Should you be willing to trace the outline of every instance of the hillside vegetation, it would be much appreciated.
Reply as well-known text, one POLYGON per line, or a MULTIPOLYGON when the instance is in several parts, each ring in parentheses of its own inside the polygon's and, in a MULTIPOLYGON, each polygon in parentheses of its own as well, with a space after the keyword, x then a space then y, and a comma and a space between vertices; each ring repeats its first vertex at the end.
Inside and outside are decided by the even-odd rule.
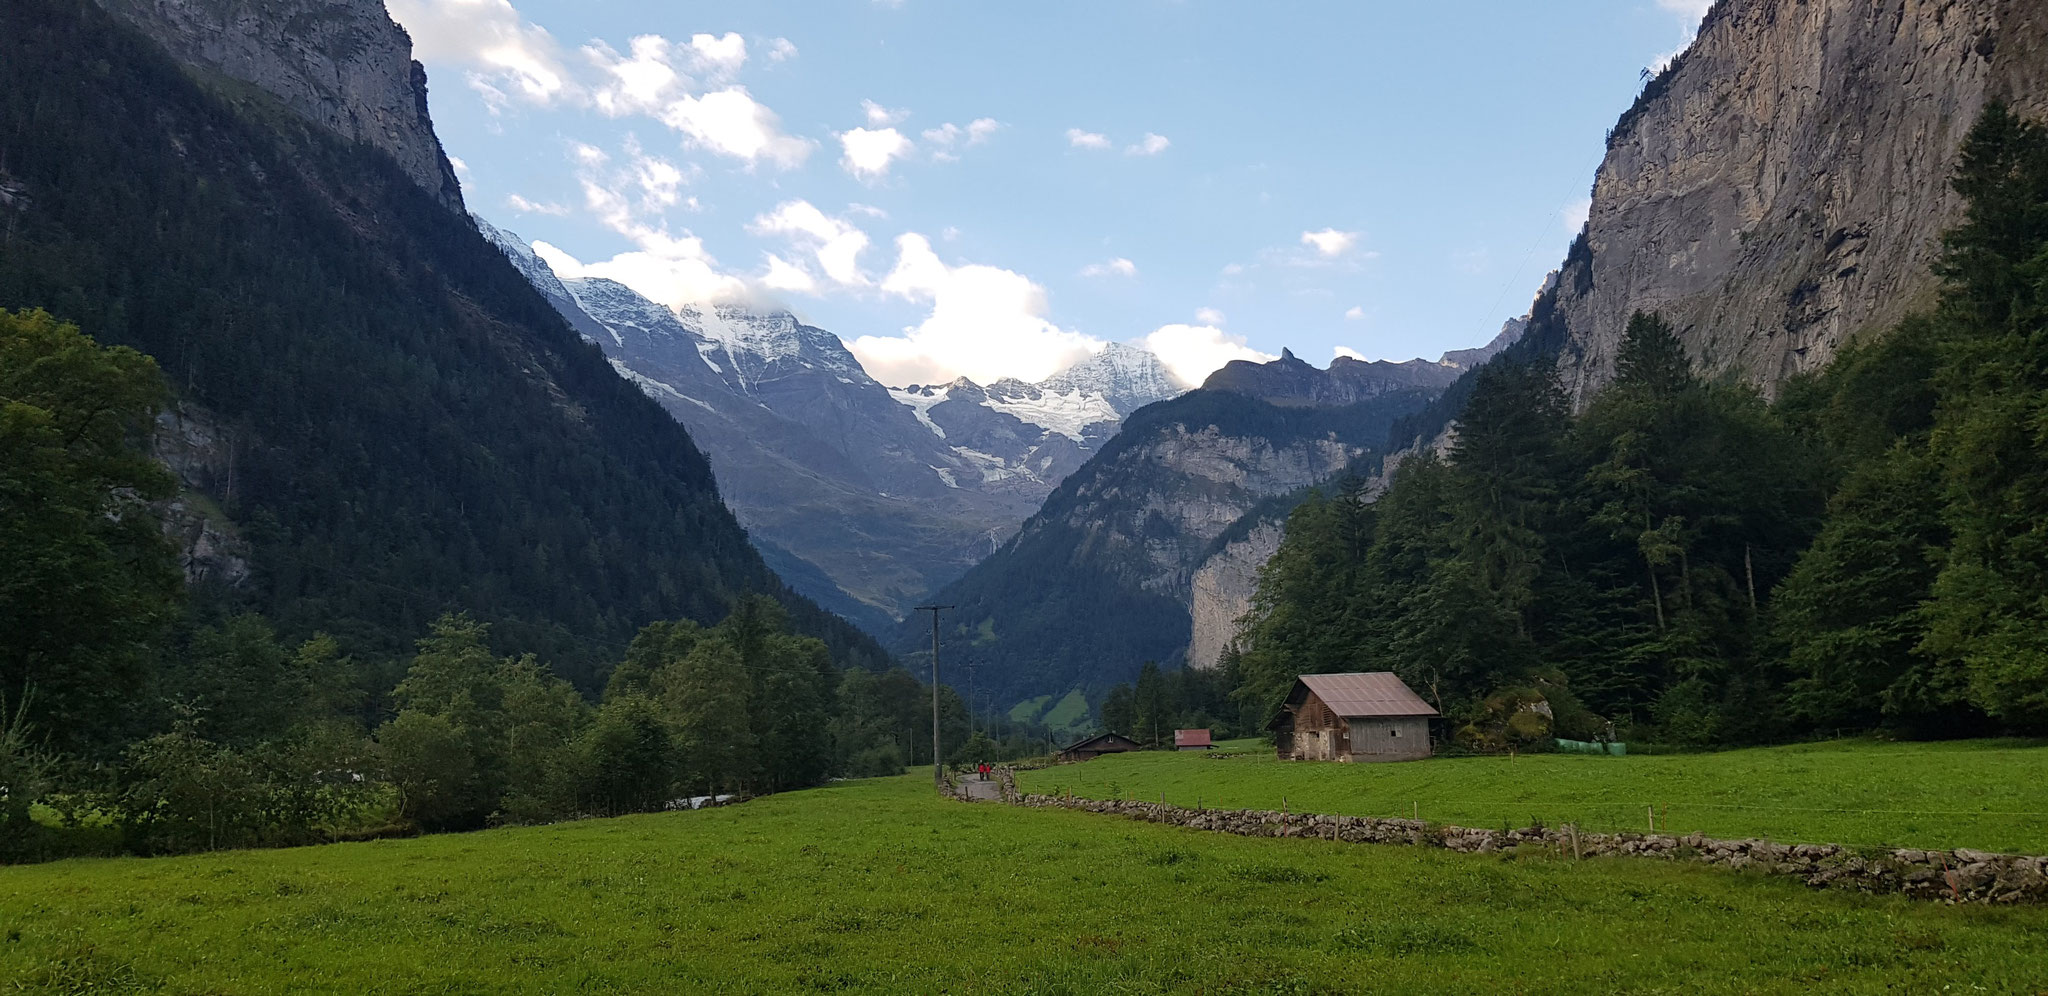
POLYGON ((1844 741, 1702 754, 1616 757, 1568 754, 1439 758, 1416 763, 1360 764, 1278 761, 1269 747, 1217 758, 1197 753, 1139 752, 1018 774, 1019 785, 1027 792, 1164 801, 1174 805, 1277 810, 1388 817, 1419 816, 1427 821, 1487 829, 1575 823, 1590 831, 1647 831, 1649 806, 1658 808, 1658 832, 1697 833, 1725 839, 1762 838, 1783 842, 1952 849, 1959 847, 2027 854, 2048 854, 2048 785, 2039 776, 2048 766, 2048 743, 2020 741, 1978 741, 1925 744, 1844 741))
POLYGON ((1807 890, 1796 883, 1638 861, 1571 861, 1538 854, 1481 858, 1438 851, 1201 834, 1077 813, 943 801, 916 775, 799 792, 723 809, 409 840, 152 860, 96 860, 0 870, 0 976, 31 992, 360 993, 364 992, 775 991, 1059 993, 1588 992, 2032 991, 2048 967, 2039 943, 2048 912, 2030 908, 1963 908, 1807 890))
MULTIPOLYGON (((578 337, 466 217, 449 210, 377 150, 344 142, 249 87, 201 80, 88 0, 18 0, 0 7, 0 180, 19 193, 0 208, 0 309, 43 309, 106 346, 129 346, 155 359, 179 407, 210 429, 179 466, 219 513, 224 548, 247 559, 246 582, 200 586, 193 601, 200 612, 260 611, 292 640, 326 631, 353 653, 398 657, 445 611, 466 610, 494 623, 503 647, 540 652, 586 693, 603 687, 603 670, 646 623, 681 617, 714 624, 750 593, 782 600, 799 631, 825 639, 840 662, 885 667, 886 655, 868 638, 789 592, 764 564, 720 498, 710 467, 681 427, 578 337)), ((20 697, 20 677, 0 661, 7 696, 20 697)), ((47 695, 31 711, 62 711, 47 695)))
MULTIPOLYGON (((1363 449, 1380 444, 1397 418, 1419 408, 1431 395, 1421 390, 1394 390, 1365 401, 1334 407, 1284 406, 1230 391, 1202 389, 1140 409, 1125 421, 1117 435, 1051 493, 1041 510, 996 552, 932 597, 935 603, 959 606, 945 618, 951 667, 974 666, 977 684, 1001 710, 1042 694, 1060 697, 1077 688, 1095 704, 1113 683, 1134 679, 1144 662, 1175 663, 1190 637, 1185 575, 1215 535, 1201 518, 1216 508, 1250 509, 1267 496, 1253 489, 1261 477, 1282 477, 1282 471, 1254 469, 1263 457, 1280 464, 1316 462, 1312 452, 1332 440, 1363 449)), ((909 661, 929 653, 929 618, 906 620, 892 636, 891 647, 909 661)))
MULTIPOLYGON (((1382 497, 1342 488, 1310 500, 1291 514, 1283 546, 1266 568, 1232 668, 1248 720, 1263 722, 1300 673, 1391 669, 1441 710, 1458 740, 1495 750, 1562 736, 1732 745, 1881 727, 1919 738, 2048 731, 2048 583, 2042 524, 2048 521, 2048 438, 2041 433, 2048 372, 2048 132, 1992 104, 1966 140, 1954 185, 1970 207, 1943 243, 1941 301, 1930 311, 1846 349, 1825 371, 1789 382, 1775 402, 1731 380, 1704 377, 1671 326, 1655 314, 1635 314, 1618 352, 1615 380, 1577 411, 1557 381, 1554 356, 1528 352, 1555 338, 1544 332, 1485 367, 1470 383, 1447 454, 1424 453, 1402 462, 1382 497)), ((1538 301, 1535 326, 1547 326, 1551 301, 1538 301)))

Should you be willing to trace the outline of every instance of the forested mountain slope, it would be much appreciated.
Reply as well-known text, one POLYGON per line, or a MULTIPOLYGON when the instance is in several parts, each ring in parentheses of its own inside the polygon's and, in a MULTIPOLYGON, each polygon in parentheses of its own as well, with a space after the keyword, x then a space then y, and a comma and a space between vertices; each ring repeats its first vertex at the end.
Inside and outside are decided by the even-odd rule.
POLYGON ((1330 495, 1297 508, 1263 580, 1232 668, 1241 701, 1270 709, 1300 672, 1352 670, 1361 656, 1398 673, 1436 703, 1461 741, 1492 748, 1547 743, 1552 734, 1716 745, 1880 728, 1898 736, 1945 737, 2048 730, 2048 580, 2041 557, 2048 459, 2041 432, 2048 377, 2048 130, 1993 102, 1961 146, 1951 187, 1966 208, 1923 278, 1940 289, 1932 305, 1846 348, 1825 370, 1786 381, 1774 402, 1735 378, 1708 375, 1669 321, 1639 310, 1625 324, 1613 380, 1576 408, 1547 355, 1510 352, 1478 372, 1447 447, 1404 460, 1377 502, 1357 493, 1330 495))
MULTIPOLYGON (((249 551, 250 577, 203 597, 264 612, 289 636, 324 628, 359 652, 400 650, 446 609, 470 609, 507 644, 542 652, 589 688, 597 662, 614 659, 641 625, 662 618, 720 619, 743 593, 770 592, 789 606, 798 629, 825 637, 842 660, 880 663, 874 643, 787 590, 766 567, 720 499, 709 466, 681 428, 583 341, 445 196, 375 147, 354 144, 252 87, 175 63, 159 46, 82 0, 15 0, 0 8, 0 282, 0 308, 43 307, 106 343, 131 345, 157 358, 183 409, 210 427, 200 507, 249 551)), ((374 0, 352 3, 383 17, 374 0)))
MULTIPOLYGON (((1067 479, 1011 541, 934 599, 959 606, 947 619, 953 647, 944 658, 949 668, 972 667, 976 694, 986 694, 999 709, 1019 700, 1080 689, 1091 698, 1136 674, 1142 662, 1178 663, 1189 639, 1191 574, 1213 541, 1261 500, 1326 480, 1385 438, 1394 418, 1418 408, 1430 396, 1401 374, 1383 390, 1366 392, 1372 399, 1335 407, 1303 404, 1300 399, 1335 390, 1329 375, 1289 356, 1262 373, 1232 372, 1229 382, 1256 381, 1274 390, 1272 399, 1209 387, 1139 410, 1085 466, 1067 479)), ((907 655, 928 646, 929 629, 912 620, 897 631, 894 646, 907 655)))

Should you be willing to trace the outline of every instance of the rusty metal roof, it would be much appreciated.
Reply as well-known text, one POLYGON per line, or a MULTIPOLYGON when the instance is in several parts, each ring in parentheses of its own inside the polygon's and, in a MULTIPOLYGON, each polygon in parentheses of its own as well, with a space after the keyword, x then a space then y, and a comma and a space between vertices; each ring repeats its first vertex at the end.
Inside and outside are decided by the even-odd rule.
POLYGON ((1183 729, 1175 731, 1175 743, 1176 747, 1212 746, 1211 731, 1206 729, 1183 729))
POLYGON ((1298 680, 1312 692, 1336 715, 1343 718, 1437 716, 1438 712, 1414 692, 1397 676, 1390 672, 1301 675, 1298 680))

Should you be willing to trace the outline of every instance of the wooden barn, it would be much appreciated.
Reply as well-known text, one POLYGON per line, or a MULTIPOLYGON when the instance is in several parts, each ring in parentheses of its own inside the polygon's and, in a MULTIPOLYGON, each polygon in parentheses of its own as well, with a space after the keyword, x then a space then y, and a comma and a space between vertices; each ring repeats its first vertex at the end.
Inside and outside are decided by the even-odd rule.
POLYGON ((1102 733, 1080 741, 1060 751, 1059 759, 1065 761, 1083 761, 1091 759, 1102 754, 1132 751, 1141 749, 1140 745, 1131 739, 1115 733, 1102 733))
POLYGON ((1297 679, 1278 715, 1267 726, 1275 732, 1277 754, 1282 759, 1370 762, 1416 760, 1430 757, 1429 720, 1440 715, 1392 672, 1302 675, 1297 679))
POLYGON ((1214 746, 1210 729, 1176 729, 1175 734, 1175 747, 1177 751, 1213 750, 1214 746))

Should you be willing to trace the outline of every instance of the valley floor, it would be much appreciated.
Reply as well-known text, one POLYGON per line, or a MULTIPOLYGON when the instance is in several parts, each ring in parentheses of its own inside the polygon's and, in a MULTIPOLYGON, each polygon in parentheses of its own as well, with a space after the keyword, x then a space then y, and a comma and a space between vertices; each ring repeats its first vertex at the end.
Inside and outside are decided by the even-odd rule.
POLYGON ((0 869, 0 987, 8 991, 217 993, 810 991, 1067 993, 1570 992, 2038 991, 2048 979, 2048 909, 1952 907, 1893 898, 1810 891, 1795 882, 1645 861, 1569 861, 1540 855, 1472 856, 1427 849, 1209 835, 1085 814, 940 800, 920 774, 787 794, 723 809, 394 841, 158 859, 93 859, 0 869))
POLYGON ((1383 817, 1410 817, 1482 829, 1574 822, 1589 832, 1646 831, 1651 806, 1657 807, 1658 832, 1870 847, 1966 848, 2048 856, 2048 743, 1995 739, 1912 744, 1854 740, 1693 754, 1614 757, 1566 754, 1437 758, 1397 764, 1283 762, 1252 740, 1220 755, 1142 751, 1018 774, 1024 792, 1163 801, 1179 806, 1280 810, 1383 817))

